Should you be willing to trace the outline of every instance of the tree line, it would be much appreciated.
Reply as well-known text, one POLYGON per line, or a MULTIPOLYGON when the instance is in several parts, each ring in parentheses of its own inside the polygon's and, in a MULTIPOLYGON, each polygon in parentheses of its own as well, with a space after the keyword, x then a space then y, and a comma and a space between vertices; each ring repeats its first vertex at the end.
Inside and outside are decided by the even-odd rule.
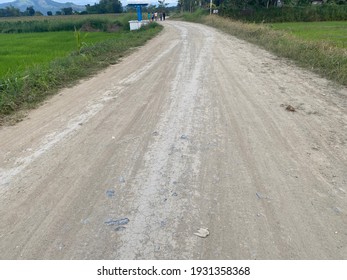
POLYGON ((272 7, 302 7, 314 5, 343 5, 347 4, 347 0, 216 0, 216 4, 218 2, 218 6, 222 5, 227 6, 234 8, 242 9, 249 8, 268 9, 272 7))
MULTIPOLYGON (((123 12, 123 8, 121 2, 118 0, 100 0, 99 3, 95 3, 93 6, 89 4, 85 6, 87 10, 80 12, 74 11, 72 7, 67 7, 55 12, 55 15, 61 15, 84 14, 98 14, 115 13, 119 13, 123 12)), ((17 8, 11 5, 0 9, 0 17, 8 17, 31 16, 44 16, 40 11, 35 11, 34 7, 32 6, 27 7, 25 11, 21 11, 17 8)), ((53 15, 53 11, 48 11, 47 13, 48 17, 53 15)))
MULTIPOLYGON (((17 8, 12 6, 7 6, 9 7, 1 8, 0 11, 0 17, 11 17, 30 16, 44 16, 42 15, 44 14, 39 11, 35 11, 34 7, 32 6, 27 7, 25 11, 21 11, 17 8)), ((68 8, 63 8, 59 11, 55 11, 55 15, 70 15, 78 13, 74 11, 71 7, 66 7, 68 8)), ((54 12, 50 11, 46 11, 48 16, 52 16, 54 12)))
POLYGON ((236 19, 254 22, 296 22, 319 21, 347 20, 347 0, 218 0, 221 1, 220 6, 220 15, 231 17, 236 19))
POLYGON ((16 8, 11 5, 0 9, 0 17, 13 17, 26 16, 43 15, 42 13, 38 12, 36 12, 32 6, 26 8, 26 10, 22 12, 17 8, 16 8))
MULTIPOLYGON (((222 16, 229 17, 240 20, 254 22, 278 22, 319 21, 347 20, 347 0, 213 0, 212 5, 212 9, 218 9, 218 14, 222 16)), ((178 0, 178 6, 181 12, 194 12, 198 10, 210 10, 210 0, 178 0)))
MULTIPOLYGON (((230 9, 244 9, 242 10, 251 9, 269 9, 273 7, 302 7, 314 5, 347 5, 347 0, 212 0, 213 8, 217 8, 226 7, 230 9)), ((210 0, 178 0, 178 6, 182 12, 193 12, 200 8, 209 8, 210 4, 210 0)))

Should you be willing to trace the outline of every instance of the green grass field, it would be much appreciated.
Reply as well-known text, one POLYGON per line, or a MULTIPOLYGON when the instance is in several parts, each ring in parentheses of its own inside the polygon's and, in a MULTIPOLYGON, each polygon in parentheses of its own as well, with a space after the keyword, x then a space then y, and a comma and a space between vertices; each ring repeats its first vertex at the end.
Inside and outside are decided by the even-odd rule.
POLYGON ((158 34, 163 29, 159 24, 152 23, 136 31, 129 31, 129 20, 136 18, 136 14, 126 14, 119 16, 112 15, 73 17, 66 16, 57 18, 53 17, 45 17, 29 20, 24 18, 0 20, 0 126, 5 123, 14 123, 21 119, 24 111, 35 107, 48 96, 54 94, 61 88, 71 85, 81 78, 87 77, 112 64, 117 63, 119 59, 158 34))
POLYGON ((78 51, 81 44, 76 41, 74 30, 82 28, 85 32, 80 33, 84 45, 90 46, 96 43, 118 37, 120 32, 114 32, 127 30, 128 20, 133 18, 134 14, 124 14, 120 15, 112 14, 105 15, 63 16, 41 17, 0 18, 0 78, 6 76, 17 75, 31 67, 52 61, 58 58, 69 56, 73 51, 78 51))
MULTIPOLYGON (((64 57, 77 50, 77 44, 73 31, 62 31, 58 32, 23 33, 19 34, 0 34, 0 77, 9 74, 17 73, 35 65, 48 62, 60 57, 64 57)), ((98 42, 117 37, 118 33, 96 32, 81 32, 83 40, 88 46, 98 42)))
POLYGON ((325 42, 331 45, 336 47, 347 48, 347 21, 343 21, 335 22, 332 21, 328 22, 303 22, 281 23, 273 23, 268 25, 275 30, 282 30, 287 31, 299 38, 309 41, 316 41, 325 42))

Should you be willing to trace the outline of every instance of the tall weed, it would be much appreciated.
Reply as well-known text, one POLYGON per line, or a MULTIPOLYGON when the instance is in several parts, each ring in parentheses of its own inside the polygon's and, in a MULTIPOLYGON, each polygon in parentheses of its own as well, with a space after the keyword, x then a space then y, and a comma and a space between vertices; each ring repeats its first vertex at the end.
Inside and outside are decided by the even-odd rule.
POLYGON ((82 35, 81 30, 82 29, 77 30, 75 26, 74 36, 76 40, 76 49, 78 54, 82 53, 81 52, 82 47, 87 45, 85 41, 84 41, 86 37, 88 34, 86 33, 82 35))

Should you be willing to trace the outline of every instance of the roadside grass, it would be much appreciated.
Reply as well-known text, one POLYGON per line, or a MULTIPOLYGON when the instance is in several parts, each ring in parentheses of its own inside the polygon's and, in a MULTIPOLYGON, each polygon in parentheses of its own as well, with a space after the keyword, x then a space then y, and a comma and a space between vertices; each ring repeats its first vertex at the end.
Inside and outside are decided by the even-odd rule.
MULTIPOLYGON (((208 25, 216 28, 234 36, 259 46, 275 54, 289 59, 293 61, 298 65, 302 67, 310 70, 322 76, 346 86, 347 84, 347 49, 335 45, 320 39, 314 40, 308 40, 284 30, 276 30, 264 24, 246 23, 214 15, 202 16, 199 14, 193 21, 208 25)), ((188 19, 183 16, 183 19, 188 19)))
MULTIPOLYGON (((163 29, 160 25, 153 23, 136 31, 122 31, 111 34, 107 40, 97 41, 101 38, 94 38, 97 42, 83 47, 78 55, 77 50, 73 51, 66 48, 64 51, 65 55, 48 61, 36 64, 22 71, 15 71, 4 76, 0 76, 0 125, 5 123, 10 124, 20 120, 22 117, 16 118, 16 114, 22 116, 22 112, 29 109, 34 108, 48 96, 54 94, 60 89, 74 84, 77 80, 91 75, 111 64, 115 64, 119 59, 158 34, 163 29)), ((76 40, 72 31, 69 40, 76 40)), ((63 43, 66 43, 66 39, 61 39, 63 43)), ((71 42, 71 47, 73 46, 73 42, 71 42)))

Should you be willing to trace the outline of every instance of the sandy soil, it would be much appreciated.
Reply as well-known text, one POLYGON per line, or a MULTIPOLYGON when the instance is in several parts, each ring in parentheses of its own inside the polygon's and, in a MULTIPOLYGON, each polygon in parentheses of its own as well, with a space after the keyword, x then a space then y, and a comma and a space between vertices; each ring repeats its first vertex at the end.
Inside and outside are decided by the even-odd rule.
POLYGON ((254 46, 205 26, 180 22, 166 22, 164 32, 129 57, 92 78, 82 81, 76 86, 62 91, 15 126, 0 128, 0 259, 347 259, 347 90, 254 46), (206 238, 195 235, 199 228, 208 228, 209 234, 206 238), (295 108, 295 112, 286 110, 288 104, 295 108))

